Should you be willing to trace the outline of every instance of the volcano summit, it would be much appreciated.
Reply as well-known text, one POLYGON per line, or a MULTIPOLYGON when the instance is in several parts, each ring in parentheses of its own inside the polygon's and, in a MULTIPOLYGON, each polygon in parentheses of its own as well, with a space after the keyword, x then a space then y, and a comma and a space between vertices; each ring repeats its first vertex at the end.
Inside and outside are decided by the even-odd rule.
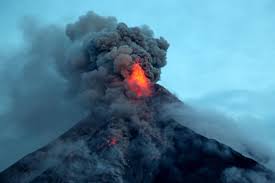
POLYGON ((160 78, 161 68, 166 65, 166 54, 169 44, 164 38, 154 38, 153 32, 146 26, 129 28, 126 24, 117 22, 114 17, 101 17, 90 11, 84 16, 80 17, 78 21, 66 27, 66 35, 63 47, 58 51, 51 52, 59 71, 68 82, 70 94, 79 99, 89 112, 88 116, 58 138, 40 149, 26 156, 5 170, 0 173, 0 183, 7 183, 117 183, 165 182, 204 183, 246 183, 271 182, 275 181, 273 172, 251 159, 245 157, 231 148, 216 141, 202 136, 182 125, 180 121, 167 117, 163 117, 166 112, 166 105, 176 104, 182 107, 188 107, 164 88, 156 83, 160 78))

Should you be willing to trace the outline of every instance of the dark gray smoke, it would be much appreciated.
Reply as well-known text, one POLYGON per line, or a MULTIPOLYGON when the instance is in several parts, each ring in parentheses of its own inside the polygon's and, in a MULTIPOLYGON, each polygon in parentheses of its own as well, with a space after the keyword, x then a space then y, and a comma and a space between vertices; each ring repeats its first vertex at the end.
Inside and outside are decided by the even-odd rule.
POLYGON ((92 12, 88 12, 85 16, 80 17, 78 21, 72 24, 67 25, 66 30, 66 35, 70 38, 71 48, 68 53, 65 63, 59 62, 59 69, 63 75, 69 82, 71 86, 71 91, 78 96, 85 105, 87 107, 94 112, 118 116, 127 114, 131 116, 142 110, 142 106, 136 107, 137 103, 132 103, 128 98, 136 95, 128 89, 126 80, 131 72, 132 65, 137 62, 144 70, 146 75, 153 83, 157 82, 160 78, 161 67, 165 66, 166 62, 166 52, 169 46, 166 40, 162 38, 157 39, 153 37, 153 32, 146 26, 129 28, 125 23, 117 23, 116 19, 112 17, 101 17, 92 12))
POLYGON ((27 153, 46 143, 63 132, 85 116, 87 111, 94 112, 103 115, 110 116, 114 114, 118 117, 126 114, 134 117, 138 112, 143 111, 143 107, 137 107, 138 103, 133 103, 127 98, 135 95, 127 89, 125 80, 131 71, 131 66, 137 61, 145 71, 147 77, 153 82, 157 82, 160 78, 161 69, 166 63, 166 51, 170 45, 162 38, 155 39, 152 31, 146 26, 129 28, 125 23, 118 23, 114 17, 102 17, 92 12, 89 12, 73 24, 69 24, 65 29, 56 25, 44 26, 30 18, 24 18, 22 25, 24 44, 22 48, 6 58, 1 71, 1 98, 5 101, 2 108, 4 112, 0 113, 1 129, 0 145, 6 148, 0 148, 0 155, 1 169, 12 163, 27 153))
POLYGON ((0 76, 1 80, 1 103, 3 111, 0 115, 1 126, 0 139, 0 169, 4 168, 27 153, 46 143, 72 126, 77 121, 82 118, 84 113, 76 99, 70 96, 67 90, 68 81, 61 77, 57 70, 56 63, 65 59, 66 52, 69 45, 69 41, 65 36, 62 29, 56 26, 43 26, 29 18, 23 20, 22 25, 24 44, 20 50, 12 51, 10 55, 4 56, 5 60, 1 68, 0 76))
POLYGON ((88 12, 85 16, 80 17, 78 21, 73 24, 69 24, 66 29, 66 33, 72 42, 74 51, 69 51, 74 55, 70 55, 65 65, 65 69, 61 67, 65 77, 72 83, 73 88, 77 89, 77 93, 82 94, 91 102, 95 103, 106 97, 107 101, 116 96, 127 87, 125 84, 125 80, 131 71, 132 65, 137 61, 145 71, 147 77, 153 82, 157 82, 160 77, 161 67, 165 66, 166 62, 166 52, 169 46, 166 40, 162 38, 158 39, 153 37, 153 32, 146 26, 129 28, 125 23, 117 23, 116 19, 112 17, 101 17, 92 12, 88 12), (116 90, 121 90, 118 92, 114 91, 116 90))

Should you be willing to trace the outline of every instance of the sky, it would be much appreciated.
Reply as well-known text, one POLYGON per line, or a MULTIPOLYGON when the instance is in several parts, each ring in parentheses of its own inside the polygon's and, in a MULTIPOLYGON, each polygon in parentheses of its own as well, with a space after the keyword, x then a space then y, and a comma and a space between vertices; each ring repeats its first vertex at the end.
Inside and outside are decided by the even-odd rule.
MULTIPOLYGON (((275 104, 275 86, 274 71, 275 63, 274 59, 275 53, 275 1, 271 0, 206 0, 149 0, 130 1, 126 0, 82 0, 78 1, 68 0, 20 0, 0 0, 0 18, 1 26, 0 33, 1 37, 0 46, 0 73, 6 57, 15 50, 20 48, 23 41, 20 29, 20 22, 25 16, 37 18, 42 24, 57 24, 63 26, 76 20, 80 16, 91 10, 103 16, 115 16, 120 22, 125 22, 130 26, 149 25, 157 37, 162 36, 170 43, 167 60, 167 65, 162 71, 160 83, 174 93, 183 101, 202 108, 210 109, 231 117, 247 133, 264 143, 271 149, 275 150, 274 134, 275 128, 275 116, 274 112, 275 104)), ((1 167, 0 170, 9 164, 47 142, 48 139, 35 145, 26 145, 25 151, 19 152, 1 167)), ((5 98, 0 95, 0 114, 5 112, 5 98)), ((20 65, 20 59, 12 62, 16 65, 20 65)), ((0 127, 3 127, 0 120, 0 127)))

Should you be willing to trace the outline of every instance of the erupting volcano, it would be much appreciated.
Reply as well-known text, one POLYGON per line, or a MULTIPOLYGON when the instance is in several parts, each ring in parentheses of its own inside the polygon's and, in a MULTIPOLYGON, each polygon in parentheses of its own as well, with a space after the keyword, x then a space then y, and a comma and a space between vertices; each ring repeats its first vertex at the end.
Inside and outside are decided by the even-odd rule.
MULTIPOLYGON (((123 23, 118 23, 114 17, 102 17, 92 12, 90 12, 74 23, 67 25, 65 32, 66 36, 52 30, 49 34, 44 34, 51 29, 42 30, 41 35, 29 40, 36 41, 33 45, 42 44, 46 40, 63 40, 59 51, 49 49, 57 49, 57 46, 47 48, 42 56, 51 53, 49 57, 57 62, 58 70, 67 82, 71 96, 82 102, 88 115, 61 136, 40 149, 26 156, 2 172, 0 174, 0 183, 184 183, 251 183, 260 178, 267 183, 274 181, 274 173, 255 161, 242 155, 231 148, 213 139, 209 139, 197 133, 186 127, 172 115, 168 115, 173 108, 166 109, 173 105, 185 109, 189 107, 166 89, 158 84, 162 67, 166 66, 166 53, 170 44, 163 38, 155 38, 153 32, 147 26, 139 27, 129 27, 123 23), (135 100, 128 93, 134 93, 140 100, 135 100), (40 39, 53 34, 54 39, 40 39)), ((183 119, 192 123, 188 117, 183 119)))
POLYGON ((130 76, 127 79, 127 83, 130 90, 136 94, 136 96, 140 97, 143 96, 150 96, 152 92, 151 90, 152 90, 150 81, 146 76, 144 71, 141 66, 137 63, 136 63, 134 64, 133 64, 130 76))

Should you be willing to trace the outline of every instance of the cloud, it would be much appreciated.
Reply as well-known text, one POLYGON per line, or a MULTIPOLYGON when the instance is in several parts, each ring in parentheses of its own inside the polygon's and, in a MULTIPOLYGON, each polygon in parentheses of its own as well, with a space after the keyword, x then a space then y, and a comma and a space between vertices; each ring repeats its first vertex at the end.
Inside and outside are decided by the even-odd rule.
POLYGON ((252 183, 250 182, 257 183, 270 183, 274 182, 274 179, 268 175, 264 173, 260 173, 252 170, 246 170, 233 167, 231 168, 229 168, 224 171, 223 180, 224 183, 233 183, 237 182, 246 183, 252 183))
POLYGON ((263 136, 255 129, 251 132, 251 125, 253 130, 254 123, 247 125, 240 125, 239 121, 226 114, 213 109, 203 107, 203 101, 201 104, 197 101, 196 106, 194 103, 190 105, 187 102, 183 105, 175 103, 164 106, 163 111, 164 109, 163 116, 165 118, 170 118, 174 119, 179 122, 185 126, 190 128, 196 132, 211 139, 219 140, 218 141, 231 147, 237 151, 248 157, 250 157, 272 169, 275 170, 275 157, 273 151, 270 147, 270 145, 266 143, 266 139, 260 137, 263 136))
POLYGON ((22 27, 24 38, 24 45, 18 50, 10 50, 8 55, 4 56, 5 60, 1 65, 0 80, 1 80, 0 93, 1 98, 5 101, 2 106, 2 112, 0 116, 0 134, 0 143, 2 147, 0 151, 1 164, 0 169, 4 168, 28 152, 37 148, 57 136, 77 122, 85 114, 75 98, 67 92, 67 81, 63 79, 57 71, 57 61, 62 61, 66 51, 66 46, 68 41, 64 35, 61 28, 57 26, 42 26, 36 21, 27 18, 23 22, 22 27))

